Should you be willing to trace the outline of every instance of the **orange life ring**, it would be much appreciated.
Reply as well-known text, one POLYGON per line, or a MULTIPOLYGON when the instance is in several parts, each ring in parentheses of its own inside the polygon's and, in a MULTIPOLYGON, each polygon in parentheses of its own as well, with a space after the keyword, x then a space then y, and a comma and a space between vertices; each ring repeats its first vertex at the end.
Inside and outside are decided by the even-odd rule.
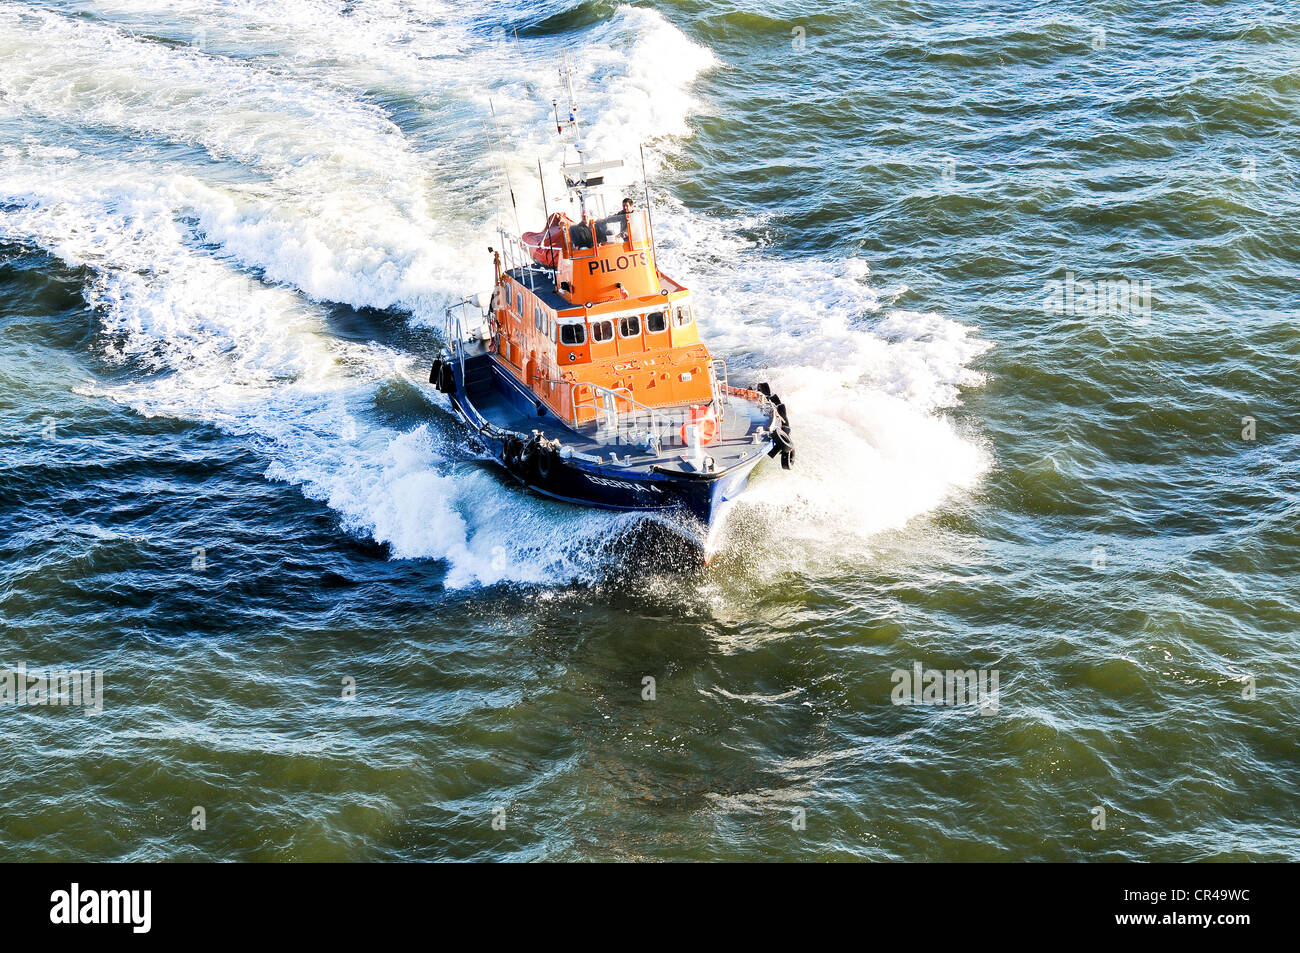
POLYGON ((689 445, 688 428, 692 426, 696 427, 701 445, 711 443, 717 436, 717 423, 716 414, 712 405, 691 405, 688 420, 681 428, 681 437, 684 445, 689 445))

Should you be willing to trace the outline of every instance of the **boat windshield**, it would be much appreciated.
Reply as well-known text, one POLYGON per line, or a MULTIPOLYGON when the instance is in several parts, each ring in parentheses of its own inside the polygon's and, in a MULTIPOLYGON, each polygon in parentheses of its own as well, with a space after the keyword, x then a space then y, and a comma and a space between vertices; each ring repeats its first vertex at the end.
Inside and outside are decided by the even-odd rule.
POLYGON ((580 222, 577 224, 570 226, 570 242, 572 247, 576 249, 587 249, 593 247, 592 229, 584 222, 580 222))
POLYGON ((627 239, 628 230, 626 217, 621 211, 597 222, 597 238, 601 244, 624 243, 627 239))
POLYGON ((644 241, 646 236, 644 212, 632 206, 596 221, 596 238, 600 244, 608 244, 644 241))

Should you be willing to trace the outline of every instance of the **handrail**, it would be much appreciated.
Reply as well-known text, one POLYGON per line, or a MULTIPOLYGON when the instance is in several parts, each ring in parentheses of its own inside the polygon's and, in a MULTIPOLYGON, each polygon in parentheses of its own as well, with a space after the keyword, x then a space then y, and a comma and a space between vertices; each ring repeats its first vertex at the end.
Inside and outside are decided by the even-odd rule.
POLYGON ((657 454, 667 437, 672 441, 672 435, 677 434, 677 423, 670 416, 635 399, 628 388, 613 389, 589 382, 575 380, 570 387, 570 401, 573 425, 578 427, 580 411, 589 406, 594 413, 598 434, 603 420, 606 429, 619 430, 620 417, 624 414, 619 409, 619 402, 626 404, 630 410, 635 408, 638 412, 628 414, 634 426, 643 419, 648 418, 644 440, 638 440, 635 431, 628 435, 634 438, 629 442, 639 444, 643 443, 657 454), (583 399, 578 396, 579 388, 590 388, 591 394, 583 399), (612 420, 609 415, 611 408, 614 414, 612 420), (603 402, 610 400, 612 408, 603 402))
POLYGON ((598 397, 607 395, 626 402, 654 418, 662 418, 667 424, 672 425, 671 419, 660 411, 646 405, 632 397, 631 392, 628 388, 610 388, 594 383, 582 381, 574 381, 571 387, 570 400, 574 410, 574 422, 577 423, 576 416, 578 408, 585 405, 589 401, 593 401, 598 397), (579 401, 575 393, 579 387, 587 387, 592 389, 592 397, 579 401))
MULTIPOLYGON (((446 325, 446 342, 459 362, 462 383, 465 379, 464 358, 465 345, 470 339, 471 332, 466 319, 466 309, 472 305, 478 310, 476 301, 466 298, 446 308, 444 314, 446 325)), ((481 334, 480 328, 484 327, 488 316, 480 312, 477 316, 477 325, 473 332, 481 334)))
POLYGON ((560 247, 548 244, 533 245, 523 240, 521 236, 514 235, 503 228, 498 228, 507 271, 516 270, 524 272, 529 290, 536 293, 537 287, 535 269, 543 272, 554 271, 536 260, 528 249, 533 248, 546 248, 554 250, 560 247))
POLYGON ((725 407, 728 401, 724 399, 730 392, 729 373, 726 361, 722 358, 712 357, 709 370, 716 415, 720 426, 725 420, 725 407), (717 368, 721 368, 721 378, 717 372, 717 368))

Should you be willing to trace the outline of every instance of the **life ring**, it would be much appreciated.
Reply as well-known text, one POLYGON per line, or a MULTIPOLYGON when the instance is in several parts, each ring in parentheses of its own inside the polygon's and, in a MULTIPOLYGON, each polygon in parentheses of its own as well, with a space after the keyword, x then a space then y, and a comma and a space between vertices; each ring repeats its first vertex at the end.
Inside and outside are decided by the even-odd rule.
POLYGON ((716 414, 711 406, 699 405, 691 405, 688 421, 681 428, 681 438, 684 445, 690 445, 688 429, 695 426, 701 445, 711 443, 717 436, 717 421, 716 414))

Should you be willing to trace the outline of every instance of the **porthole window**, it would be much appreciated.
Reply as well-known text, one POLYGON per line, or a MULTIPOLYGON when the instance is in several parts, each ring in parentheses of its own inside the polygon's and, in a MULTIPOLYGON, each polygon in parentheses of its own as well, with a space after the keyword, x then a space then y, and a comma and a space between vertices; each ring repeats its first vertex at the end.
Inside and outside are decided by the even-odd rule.
POLYGON ((667 326, 667 320, 664 311, 654 311, 646 314, 646 329, 648 333, 660 333, 666 330, 667 326))
POLYGON ((631 315, 619 318, 619 332, 621 337, 626 338, 632 338, 640 335, 640 320, 638 315, 631 315))
POLYGON ((560 342, 567 346, 580 346, 586 343, 586 330, 584 326, 580 324, 564 324, 560 326, 560 342))
POLYGON ((591 322, 592 338, 593 342, 602 342, 612 340, 613 336, 613 329, 612 322, 607 320, 591 322))

